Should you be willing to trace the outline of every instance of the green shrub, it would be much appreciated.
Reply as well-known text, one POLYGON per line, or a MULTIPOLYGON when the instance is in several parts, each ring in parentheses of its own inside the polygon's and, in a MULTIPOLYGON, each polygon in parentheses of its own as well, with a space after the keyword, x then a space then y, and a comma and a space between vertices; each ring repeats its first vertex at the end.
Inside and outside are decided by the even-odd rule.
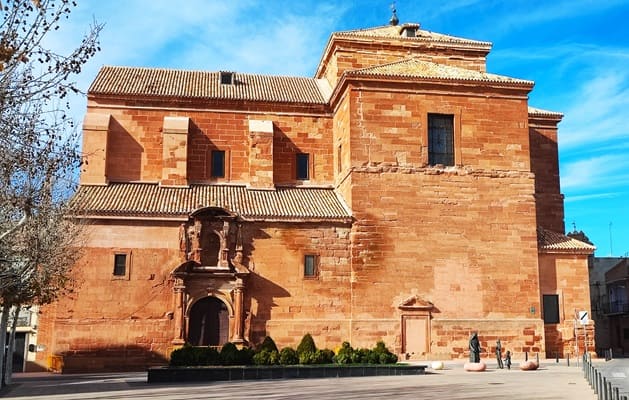
POLYGON ((317 349, 313 339, 311 335, 308 333, 303 336, 303 337, 299 345, 298 346, 296 351, 300 358, 302 354, 307 353, 315 353, 317 349))
POLYGON ((192 366, 215 365, 220 364, 220 358, 219 354, 215 349, 208 347, 194 347, 189 344, 185 344, 182 348, 174 350, 171 354, 170 363, 171 366, 192 366))
POLYGON ((223 345, 220 352, 220 357, 223 365, 237 365, 238 358, 238 349, 233 343, 229 342, 223 345))
POLYGON ((312 364, 314 363, 315 357, 315 353, 313 352, 306 351, 301 353, 297 353, 299 360, 299 364, 307 365, 312 364))
POLYGON ((289 347, 285 347, 280 351, 279 356, 279 363, 282 365, 294 365, 299 363, 299 359, 297 354, 295 350, 289 347))
POLYGON ((280 363, 280 357, 278 351, 271 351, 264 349, 259 351, 253 355, 253 363, 256 365, 276 365, 280 363))
POLYGON ((333 362, 334 354, 335 353, 331 350, 327 349, 322 349, 324 350, 317 350, 314 354, 314 356, 312 362, 314 364, 329 364, 333 362))
POLYGON ((333 361, 339 364, 350 364, 352 361, 352 354, 354 350, 353 349, 350 345, 349 342, 343 342, 340 349, 339 349, 337 353, 334 357, 333 361))
POLYGON ((258 349, 258 351, 266 350, 270 352, 274 351, 279 353, 279 351, 274 341, 270 336, 266 336, 258 349))
POLYGON ((222 365, 249 365, 253 363, 254 350, 247 348, 243 348, 239 351, 233 343, 229 342, 222 346, 220 353, 220 359, 222 365))
POLYGON ((380 362, 380 358, 378 353, 372 349, 368 350, 363 361, 363 363, 372 364, 379 364, 380 362))
POLYGON ((369 363, 368 362, 368 360, 369 350, 365 348, 362 348, 358 349, 354 349, 354 350, 351 357, 352 361, 352 363, 357 364, 369 363))
POLYGON ((397 363, 398 359, 397 355, 391 353, 384 343, 383 341, 378 341, 375 348, 372 351, 374 360, 373 363, 386 364, 397 363))
POLYGON ((245 348, 240 349, 238 353, 238 365, 251 365, 253 362, 253 357, 255 353, 254 349, 243 347, 245 348))

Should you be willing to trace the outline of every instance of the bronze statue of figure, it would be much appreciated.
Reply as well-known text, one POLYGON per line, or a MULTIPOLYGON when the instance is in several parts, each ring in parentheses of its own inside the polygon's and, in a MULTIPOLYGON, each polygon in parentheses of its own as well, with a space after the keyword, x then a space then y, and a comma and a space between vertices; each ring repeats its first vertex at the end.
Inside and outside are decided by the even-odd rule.
POLYGON ((495 352, 498 364, 498 368, 503 369, 502 350, 501 342, 499 338, 496 343, 496 345, 495 352))
POLYGON ((470 354, 470 362, 473 363, 479 363, 480 361, 480 345, 479 340, 477 334, 477 332, 472 332, 469 342, 470 354))

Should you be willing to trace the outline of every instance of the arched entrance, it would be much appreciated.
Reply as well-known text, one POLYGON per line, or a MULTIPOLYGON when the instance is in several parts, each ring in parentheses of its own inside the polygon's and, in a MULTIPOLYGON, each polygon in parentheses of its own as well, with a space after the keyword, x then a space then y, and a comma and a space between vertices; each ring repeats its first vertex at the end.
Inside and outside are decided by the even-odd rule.
POLYGON ((220 346, 229 341, 229 313, 226 305, 222 301, 215 297, 206 297, 199 300, 192 305, 189 315, 188 342, 195 346, 220 346))

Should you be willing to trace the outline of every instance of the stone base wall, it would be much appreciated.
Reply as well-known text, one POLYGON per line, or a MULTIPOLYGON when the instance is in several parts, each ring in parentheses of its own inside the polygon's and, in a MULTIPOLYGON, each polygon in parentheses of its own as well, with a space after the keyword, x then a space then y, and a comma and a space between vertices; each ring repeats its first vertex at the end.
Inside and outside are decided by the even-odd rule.
POLYGON ((461 359, 469 357, 469 339, 471 332, 477 331, 481 349, 481 358, 495 359, 496 340, 500 340, 503 354, 510 350, 513 359, 523 358, 526 352, 532 357, 537 354, 544 358, 544 326, 542 320, 532 319, 478 320, 440 320, 436 319, 431 322, 433 338, 430 357, 450 359, 461 359))

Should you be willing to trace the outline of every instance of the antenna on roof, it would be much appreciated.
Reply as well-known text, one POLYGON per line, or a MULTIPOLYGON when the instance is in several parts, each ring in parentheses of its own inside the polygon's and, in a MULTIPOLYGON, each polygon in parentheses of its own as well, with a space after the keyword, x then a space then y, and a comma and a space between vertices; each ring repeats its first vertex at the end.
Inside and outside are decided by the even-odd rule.
POLYGON ((399 20, 396 14, 395 1, 393 1, 390 7, 392 11, 392 16, 389 22, 390 25, 394 26, 398 25, 399 21, 399 20))

